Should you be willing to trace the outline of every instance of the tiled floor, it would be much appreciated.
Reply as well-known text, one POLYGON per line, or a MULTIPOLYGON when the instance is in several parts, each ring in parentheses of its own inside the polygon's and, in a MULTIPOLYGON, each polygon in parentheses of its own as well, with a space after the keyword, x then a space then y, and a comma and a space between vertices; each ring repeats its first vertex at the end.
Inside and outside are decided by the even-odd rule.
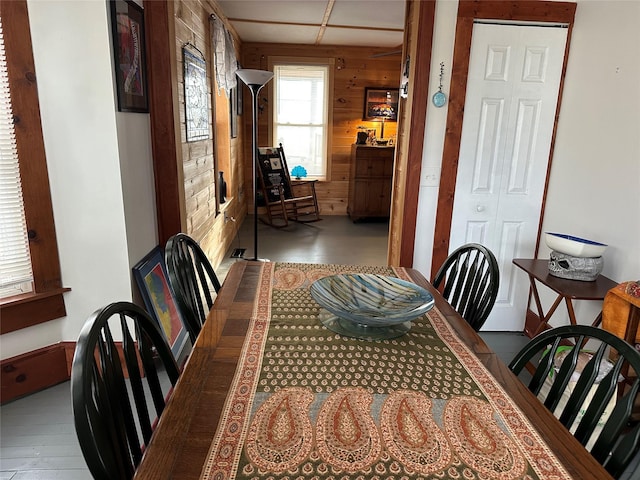
MULTIPOLYGON (((74 430, 71 406, 69 382, 61 384, 0 407, 0 480, 59 480, 82 480, 91 478, 83 459, 74 430)), ((277 230, 262 224, 258 224, 259 238, 258 257, 275 261, 386 265, 388 226, 386 222, 377 222, 353 224, 347 217, 327 216, 322 221, 310 224, 294 224, 285 229, 277 230)), ((527 340, 523 335, 511 333, 492 333, 482 335, 490 346, 508 362, 527 340)), ((236 248, 246 248, 245 258, 253 258, 253 224, 250 219, 243 225, 229 252, 236 248)), ((239 260, 227 258, 216 270, 222 282, 232 262, 239 260)))

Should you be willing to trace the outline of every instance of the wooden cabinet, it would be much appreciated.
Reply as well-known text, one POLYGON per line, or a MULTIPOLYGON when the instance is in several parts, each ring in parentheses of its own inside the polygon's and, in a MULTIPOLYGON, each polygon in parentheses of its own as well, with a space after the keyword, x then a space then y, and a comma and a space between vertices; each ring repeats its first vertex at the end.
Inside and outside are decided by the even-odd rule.
POLYGON ((367 217, 388 217, 390 212, 393 169, 395 147, 382 147, 353 144, 351 152, 351 171, 349 189, 349 196, 347 212, 354 222, 367 217))

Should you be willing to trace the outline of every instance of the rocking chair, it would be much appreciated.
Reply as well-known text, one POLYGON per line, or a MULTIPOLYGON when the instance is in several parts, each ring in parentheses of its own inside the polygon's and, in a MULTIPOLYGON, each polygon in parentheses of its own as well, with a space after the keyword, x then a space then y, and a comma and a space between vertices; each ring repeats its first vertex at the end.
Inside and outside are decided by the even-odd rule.
POLYGON ((258 147, 258 178, 259 182, 258 205, 266 208, 266 219, 260 218, 263 222, 273 227, 280 228, 288 226, 290 220, 303 223, 316 221, 320 220, 314 180, 307 181, 291 180, 282 144, 277 147, 258 147))

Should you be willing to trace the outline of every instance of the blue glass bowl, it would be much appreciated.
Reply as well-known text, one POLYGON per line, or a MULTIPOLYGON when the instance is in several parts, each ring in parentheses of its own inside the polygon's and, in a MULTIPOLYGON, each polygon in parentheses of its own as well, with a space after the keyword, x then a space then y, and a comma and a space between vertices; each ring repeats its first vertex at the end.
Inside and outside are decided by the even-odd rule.
POLYGON ((419 317, 435 306, 433 296, 425 289, 414 284, 397 278, 373 274, 341 274, 322 278, 314 282, 310 288, 310 293, 319 305, 341 319, 345 319, 360 327, 387 327, 405 323, 419 317))

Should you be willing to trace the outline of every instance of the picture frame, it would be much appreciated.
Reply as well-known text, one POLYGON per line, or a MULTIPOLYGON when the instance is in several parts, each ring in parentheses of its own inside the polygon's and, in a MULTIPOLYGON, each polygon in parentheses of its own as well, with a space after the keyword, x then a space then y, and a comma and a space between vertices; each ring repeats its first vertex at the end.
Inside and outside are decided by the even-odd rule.
POLYGON ((229 105, 230 117, 230 134, 231 138, 237 138, 238 134, 238 108, 237 97, 239 88, 235 87, 230 89, 229 99, 230 103, 229 105))
POLYGON ((206 140, 210 139, 209 110, 209 106, 208 102, 209 94, 204 56, 196 47, 189 43, 182 46, 183 58, 185 115, 186 137, 187 142, 206 140))
POLYGON ((118 111, 127 112, 148 113, 149 109, 148 104, 147 77, 144 20, 144 14, 143 9, 131 0, 110 0, 114 63, 118 107, 118 111))
POLYGON ((363 115, 363 120, 368 121, 377 121, 381 120, 388 121, 397 121, 398 115, 399 93, 399 88, 373 87, 365 87, 363 115))
POLYGON ((160 246, 156 246, 139 262, 132 269, 133 275, 140 293, 144 301, 148 313, 157 322, 165 336, 175 358, 178 362, 182 357, 189 338, 180 312, 174 298, 168 281, 168 277, 164 260, 164 252, 160 246))
POLYGON ((236 88, 237 92, 237 106, 236 104, 237 111, 237 115, 242 117, 243 113, 244 104, 243 101, 243 90, 242 83, 238 81, 238 84, 236 88))

